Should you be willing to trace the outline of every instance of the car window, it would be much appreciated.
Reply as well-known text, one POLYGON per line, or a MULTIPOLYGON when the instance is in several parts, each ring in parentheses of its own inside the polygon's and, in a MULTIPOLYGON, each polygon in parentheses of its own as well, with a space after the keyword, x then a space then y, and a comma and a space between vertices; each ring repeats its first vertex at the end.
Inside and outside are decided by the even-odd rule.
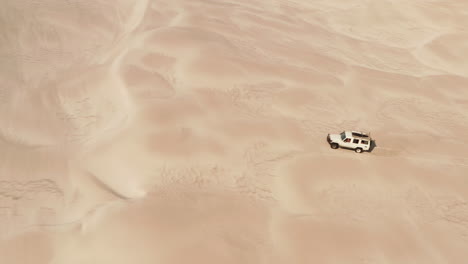
POLYGON ((361 143, 367 145, 368 143, 368 141, 366 140, 362 140, 361 143))
POLYGON ((354 138, 353 143, 358 144, 359 143, 359 139, 355 139, 354 138))
POLYGON ((343 141, 346 142, 350 142, 352 140, 349 138, 347 138, 343 141))

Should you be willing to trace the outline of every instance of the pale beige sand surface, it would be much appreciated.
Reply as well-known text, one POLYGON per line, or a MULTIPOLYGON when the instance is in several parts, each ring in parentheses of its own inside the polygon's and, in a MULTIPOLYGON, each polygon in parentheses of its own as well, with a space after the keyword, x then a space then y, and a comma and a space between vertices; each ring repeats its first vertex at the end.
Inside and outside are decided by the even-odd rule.
POLYGON ((0 6, 0 264, 88 264, 275 263, 397 264, 433 263, 464 264, 468 259, 468 2, 455 0, 316 1, 282 0, 168 0, 93 0, 1 0, 0 6), (378 144, 372 153, 357 154, 347 150, 330 150, 325 135, 346 129, 370 131, 378 144))

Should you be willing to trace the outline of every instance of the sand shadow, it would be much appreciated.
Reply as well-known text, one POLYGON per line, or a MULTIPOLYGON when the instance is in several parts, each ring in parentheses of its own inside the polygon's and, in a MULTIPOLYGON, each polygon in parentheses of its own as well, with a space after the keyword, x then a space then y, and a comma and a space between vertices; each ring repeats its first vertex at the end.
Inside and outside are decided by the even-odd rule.
POLYGON ((375 148, 377 147, 376 141, 375 140, 371 140, 370 146, 368 152, 372 152, 374 149, 375 148))

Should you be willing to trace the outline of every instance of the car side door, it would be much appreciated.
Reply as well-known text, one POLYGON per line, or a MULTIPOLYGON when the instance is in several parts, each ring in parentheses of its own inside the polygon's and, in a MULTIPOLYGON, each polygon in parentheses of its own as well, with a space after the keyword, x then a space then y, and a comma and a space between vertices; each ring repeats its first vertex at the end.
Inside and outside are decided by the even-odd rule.
POLYGON ((345 138, 342 143, 342 147, 349 148, 351 148, 352 143, 351 142, 352 139, 350 138, 345 138))
POLYGON ((370 141, 368 140, 363 140, 365 139, 361 140, 360 144, 364 150, 369 150, 370 146, 370 141))

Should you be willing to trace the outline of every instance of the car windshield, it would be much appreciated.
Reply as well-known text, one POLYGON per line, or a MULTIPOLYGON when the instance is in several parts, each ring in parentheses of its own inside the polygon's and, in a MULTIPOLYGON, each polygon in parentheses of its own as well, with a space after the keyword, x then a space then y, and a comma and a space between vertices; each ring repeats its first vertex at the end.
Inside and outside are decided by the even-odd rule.
POLYGON ((344 140, 346 137, 345 132, 343 132, 339 135, 341 135, 341 139, 344 140))

